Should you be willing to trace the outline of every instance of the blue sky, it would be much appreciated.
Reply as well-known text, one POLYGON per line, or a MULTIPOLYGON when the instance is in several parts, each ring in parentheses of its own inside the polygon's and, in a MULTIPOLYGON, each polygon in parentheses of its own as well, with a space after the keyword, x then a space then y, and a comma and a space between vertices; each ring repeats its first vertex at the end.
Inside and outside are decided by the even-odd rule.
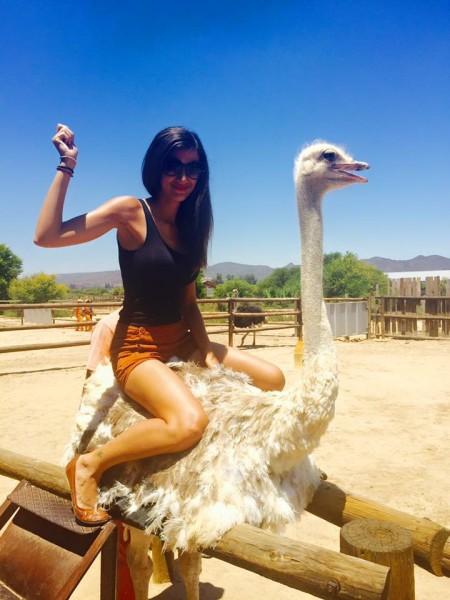
POLYGON ((276 267, 299 260, 299 237, 292 177, 293 158, 303 144, 318 137, 345 145, 356 158, 370 162, 369 185, 350 187, 327 197, 325 208, 325 251, 354 251, 362 258, 378 255, 406 259, 421 253, 450 256, 449 127, 450 2, 319 1, 163 2, 70 2, 1 0, 0 108, 2 197, 0 203, 0 239, 24 260, 24 273, 43 271, 51 273, 118 269, 115 233, 85 245, 62 249, 41 249, 31 243, 37 215, 58 159, 50 141, 56 122, 66 122, 75 132, 80 151, 79 164, 66 201, 66 218, 85 212, 116 194, 144 195, 139 173, 142 156, 155 133, 167 125, 182 124, 199 132, 210 160, 215 229, 209 262, 232 261, 276 267))

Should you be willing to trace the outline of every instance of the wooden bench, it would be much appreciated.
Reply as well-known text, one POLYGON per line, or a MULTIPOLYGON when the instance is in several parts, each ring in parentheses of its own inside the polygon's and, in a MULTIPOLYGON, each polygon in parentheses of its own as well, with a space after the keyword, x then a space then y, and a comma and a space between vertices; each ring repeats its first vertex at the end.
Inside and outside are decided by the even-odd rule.
POLYGON ((117 531, 116 524, 111 521, 100 527, 83 527, 75 522, 69 501, 35 486, 26 481, 21 481, 0 508, 0 600, 64 600, 71 595, 97 556, 101 551, 101 600, 115 600, 116 581, 117 531))

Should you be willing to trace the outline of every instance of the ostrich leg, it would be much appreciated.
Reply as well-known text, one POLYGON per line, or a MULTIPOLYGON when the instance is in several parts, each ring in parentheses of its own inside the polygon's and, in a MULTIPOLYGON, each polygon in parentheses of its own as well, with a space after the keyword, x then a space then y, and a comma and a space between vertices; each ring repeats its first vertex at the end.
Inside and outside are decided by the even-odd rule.
POLYGON ((185 552, 178 557, 178 568, 186 590, 186 600, 199 600, 199 578, 201 571, 201 552, 185 552))
POLYGON ((162 542, 158 536, 152 534, 151 539, 151 555, 153 566, 153 583, 167 583, 171 582, 171 577, 170 570, 173 563, 173 552, 163 552, 163 546, 162 542))
POLYGON ((142 531, 131 526, 129 529, 130 538, 130 542, 127 548, 126 554, 135 593, 135 600, 148 600, 148 590, 150 578, 152 574, 152 562, 149 556, 149 549, 151 542, 151 537, 147 535, 142 531))

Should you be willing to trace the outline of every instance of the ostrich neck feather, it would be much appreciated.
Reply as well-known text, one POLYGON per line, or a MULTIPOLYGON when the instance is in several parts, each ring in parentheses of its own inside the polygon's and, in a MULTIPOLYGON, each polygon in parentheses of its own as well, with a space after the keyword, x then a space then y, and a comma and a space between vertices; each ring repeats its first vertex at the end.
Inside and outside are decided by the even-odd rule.
POLYGON ((305 364, 320 351, 332 345, 332 338, 327 319, 323 313, 323 226, 321 205, 323 194, 312 185, 309 185, 301 178, 297 187, 297 199, 301 231, 301 295, 305 351, 305 364))
POLYGON ((298 413, 295 423, 297 428, 298 450, 300 452, 304 439, 319 440, 334 412, 334 403, 337 396, 337 359, 330 326, 323 297, 323 226, 321 205, 324 193, 305 181, 300 177, 297 183, 297 199, 301 232, 301 293, 304 347, 304 359, 297 394, 296 409, 298 413), (305 436, 305 427, 309 433, 305 436))

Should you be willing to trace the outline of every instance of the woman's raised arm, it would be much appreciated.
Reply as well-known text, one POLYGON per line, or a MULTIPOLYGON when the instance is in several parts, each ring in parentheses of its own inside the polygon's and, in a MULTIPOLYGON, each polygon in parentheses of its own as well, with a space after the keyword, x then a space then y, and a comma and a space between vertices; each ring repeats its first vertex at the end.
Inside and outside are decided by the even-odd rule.
POLYGON ((78 152, 73 133, 66 125, 58 124, 56 134, 52 140, 60 156, 61 162, 58 168, 54 179, 46 195, 38 220, 35 231, 34 244, 45 247, 59 247, 83 243, 97 238, 131 218, 136 212, 137 203, 135 199, 129 196, 123 196, 111 199, 94 210, 63 222, 63 207, 68 186, 77 160, 78 152))

